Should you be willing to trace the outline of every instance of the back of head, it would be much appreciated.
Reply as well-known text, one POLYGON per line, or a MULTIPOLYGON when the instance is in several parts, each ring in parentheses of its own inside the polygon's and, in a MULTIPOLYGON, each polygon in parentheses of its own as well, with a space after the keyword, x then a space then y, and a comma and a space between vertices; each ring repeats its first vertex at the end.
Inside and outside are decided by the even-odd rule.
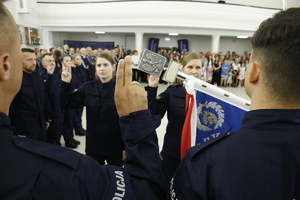
POLYGON ((182 66, 185 67, 188 62, 195 59, 200 59, 203 66, 204 62, 204 57, 201 55, 197 53, 193 52, 187 54, 183 57, 182 62, 182 66))
POLYGON ((8 50, 9 41, 13 41, 14 39, 14 34, 11 34, 12 28, 12 23, 7 10, 3 4, 6 1, 4 0, 0 0, 0 53, 5 51, 8 50))
POLYGON ((268 95, 279 102, 299 103, 300 95, 300 81, 299 77, 300 71, 300 61, 299 57, 300 53, 300 8, 291 8, 287 10, 279 12, 272 17, 262 22, 252 39, 253 51, 251 58, 251 62, 256 62, 261 64, 263 71, 264 77, 263 84, 267 87, 268 95))

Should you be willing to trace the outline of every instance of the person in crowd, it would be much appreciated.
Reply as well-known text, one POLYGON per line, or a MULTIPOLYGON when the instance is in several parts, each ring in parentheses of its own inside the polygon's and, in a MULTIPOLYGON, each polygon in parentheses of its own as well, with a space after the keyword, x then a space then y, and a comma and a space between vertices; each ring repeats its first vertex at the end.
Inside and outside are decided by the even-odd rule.
POLYGON ((89 73, 89 77, 88 81, 93 80, 95 80, 95 65, 96 57, 94 57, 94 53, 91 47, 87 47, 86 50, 87 50, 86 59, 89 67, 88 68, 89 73))
MULTIPOLYGON (((74 118, 77 117, 76 113, 82 113, 82 108, 74 110, 71 109, 67 107, 62 109, 63 113, 62 135, 64 139, 65 143, 65 147, 71 148, 72 149, 76 149, 80 143, 79 141, 74 138, 74 131, 73 133, 74 125, 74 118)), ((78 54, 74 54, 72 61, 71 62, 71 58, 67 55, 64 55, 62 59, 61 65, 64 66, 62 70, 66 70, 66 66, 70 65, 72 66, 72 70, 71 71, 73 79, 72 83, 72 90, 74 90, 82 85, 83 83, 81 76, 82 72, 81 74, 79 67, 81 64, 81 56, 78 54)), ((85 132, 78 130, 75 129, 75 133, 76 135, 85 136, 85 132)), ((59 107, 61 108, 60 104, 59 107)), ((59 94, 59 89, 58 92, 59 94)))
POLYGON ((210 83, 212 82, 213 70, 214 70, 213 67, 213 62, 214 64, 212 57, 211 53, 210 55, 209 53, 208 59, 206 65, 206 82, 210 83))
POLYGON ((225 58, 222 65, 221 66, 221 82, 220 86, 226 87, 227 86, 227 82, 228 72, 230 68, 230 64, 229 66, 227 61, 229 61, 225 58))
POLYGON ((55 68, 55 59, 53 55, 48 53, 49 54, 44 54, 41 58, 41 66, 37 72, 40 76, 42 76, 44 82, 45 82, 48 100, 49 100, 50 112, 51 125, 47 130, 47 142, 53 144, 57 145, 61 145, 60 143, 60 139, 62 132, 62 121, 63 123, 62 111, 59 104, 59 90, 61 82, 60 77, 61 76, 59 76, 61 72, 54 70, 52 74, 52 71, 47 70, 47 66, 50 66, 51 68, 55 68))
POLYGON ((238 87, 242 87, 244 86, 245 74, 246 69, 244 61, 241 65, 241 67, 239 67, 238 72, 238 80, 237 85, 238 87))
POLYGON ((69 52, 69 46, 70 45, 66 44, 64 45, 63 46, 63 55, 70 55, 69 52))
POLYGON ((49 50, 49 53, 53 55, 54 55, 54 51, 56 50, 55 47, 51 47, 49 50))
POLYGON ((103 53, 97 58, 96 65, 96 74, 99 80, 86 83, 72 92, 73 76, 65 77, 62 73, 62 79, 63 83, 61 89, 61 103, 63 107, 76 108, 81 108, 86 105, 87 123, 86 146, 86 154, 90 156, 103 165, 107 162, 107 164, 121 166, 124 164, 123 157, 124 144, 122 140, 116 107, 114 101, 115 82, 113 79, 113 72, 115 69, 114 59, 109 54, 103 53))
POLYGON ((61 62, 60 64, 61 60, 61 59, 64 54, 62 54, 60 50, 55 50, 53 55, 55 60, 55 68, 56 70, 60 70, 61 68, 61 62))
POLYGON ((40 51, 36 51, 38 52, 35 52, 36 58, 36 69, 37 71, 40 66, 41 59, 41 55, 40 51))
POLYGON ((75 49, 71 47, 69 50, 69 54, 71 58, 72 58, 72 57, 75 53, 75 49))
POLYGON ((241 65, 240 64, 240 60, 239 58, 235 58, 233 63, 230 65, 233 67, 234 73, 233 80, 233 84, 235 87, 238 86, 238 77, 239 73, 238 71, 241 65))
POLYGON ((212 84, 216 86, 220 84, 220 79, 221 79, 220 75, 221 73, 221 59, 220 61, 218 56, 216 56, 213 64, 213 71, 212 84))
MULTIPOLYGON (((131 74, 124 73, 124 69, 131 68, 131 59, 120 60, 116 97, 116 104, 123 130, 123 134, 127 156, 124 168, 115 166, 102 166, 90 157, 65 148, 33 140, 26 137, 13 135, 14 130, 7 115, 12 101, 20 88, 22 80, 22 53, 20 49, 20 38, 16 23, 9 11, 0 0, 0 115, 0 157, 1 161, 0 170, 1 181, 0 186, 0 197, 5 200, 26 199, 60 200, 73 199, 88 200, 135 199, 156 200, 165 199, 166 191, 161 169, 156 136, 152 130, 141 134, 135 134, 133 130, 146 126, 139 124, 134 125, 130 123, 135 117, 148 112, 145 93, 142 88, 131 82, 131 74), (134 105, 128 103, 133 95, 138 93, 141 95, 134 100, 134 105), (131 95, 124 99, 125 93, 131 95), (145 111, 135 112, 142 109, 145 111)), ((151 127, 159 125, 159 117, 153 116, 146 124, 151 127)), ((62 73, 68 76, 69 68, 62 73)), ((31 126, 35 123, 30 122, 31 126)))
POLYGON ((90 76, 89 67, 90 63, 88 58, 88 54, 86 48, 84 48, 84 47, 80 49, 80 53, 82 61, 82 66, 84 67, 85 71, 85 82, 89 81, 90 80, 90 76))
MULTIPOLYGON (((80 54, 75 54, 72 58, 73 65, 72 76, 74 79, 72 86, 72 91, 78 88, 86 82, 85 75, 86 75, 86 71, 84 67, 83 68, 83 63, 82 56, 78 55, 80 54)), ((80 136, 84 136, 86 135, 86 131, 82 126, 82 119, 83 107, 79 107, 81 108, 74 109, 71 111, 73 116, 72 117, 72 132, 74 128, 75 135, 80 136)))
POLYGON ((228 73, 227 80, 226 81, 227 87, 232 86, 232 81, 235 71, 234 73, 233 67, 230 67, 228 73))
POLYGON ((138 69, 137 69, 140 59, 139 54, 138 56, 138 52, 139 51, 135 50, 134 49, 132 57, 132 61, 133 77, 133 81, 139 81, 140 77, 140 74, 138 69))
MULTIPOLYGON (((184 90, 183 84, 181 84, 170 86, 162 93, 157 98, 157 94, 158 84, 159 78, 151 75, 148 79, 148 86, 145 88, 147 92, 148 102, 149 108, 152 114, 157 114, 161 116, 162 119, 166 112, 167 112, 168 123, 166 129, 166 133, 164 138, 164 142, 161 153, 160 152, 165 176, 167 181, 170 181, 180 162, 180 145, 182 130, 186 114, 185 113, 185 106, 186 94, 184 90)), ((183 57, 182 62, 182 72, 200 79, 201 71, 204 59, 201 55, 197 53, 191 52, 183 57)))
MULTIPOLYGON (((21 88, 17 95, 15 97, 11 105, 9 114, 10 114, 12 126, 15 128, 17 134, 26 136, 26 137, 37 140, 46 142, 47 137, 46 131, 50 125, 50 110, 49 106, 48 97, 46 91, 45 83, 41 76, 35 73, 36 69, 36 56, 33 50, 27 48, 23 48, 22 51, 23 58, 22 62, 23 68, 23 76, 21 88)), ((52 65, 47 63, 46 68, 49 73, 53 73, 54 69, 52 65)))

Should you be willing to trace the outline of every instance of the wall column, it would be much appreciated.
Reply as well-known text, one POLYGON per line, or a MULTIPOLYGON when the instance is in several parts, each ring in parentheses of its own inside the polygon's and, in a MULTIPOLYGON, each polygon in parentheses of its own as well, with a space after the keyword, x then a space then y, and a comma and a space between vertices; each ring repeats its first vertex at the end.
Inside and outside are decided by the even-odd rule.
POLYGON ((49 48, 53 47, 53 35, 52 31, 50 31, 47 29, 42 28, 42 32, 43 44, 42 43, 43 48, 47 49, 48 51, 49 49, 49 48))
POLYGON ((138 52, 140 56, 143 50, 143 34, 145 33, 140 32, 136 32, 135 35, 135 48, 138 52))
POLYGON ((212 45, 211 43, 212 47, 212 52, 210 53, 219 53, 220 38, 220 35, 212 35, 212 45))

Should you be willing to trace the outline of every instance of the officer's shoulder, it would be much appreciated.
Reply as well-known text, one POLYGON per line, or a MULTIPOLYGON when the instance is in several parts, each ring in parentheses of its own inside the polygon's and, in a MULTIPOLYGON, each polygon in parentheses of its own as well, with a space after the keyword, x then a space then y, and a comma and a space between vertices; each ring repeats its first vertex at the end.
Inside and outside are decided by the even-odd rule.
POLYGON ((173 84, 175 85, 171 85, 166 88, 168 88, 172 89, 173 88, 177 88, 175 89, 183 87, 183 84, 173 84))
POLYGON ((77 168, 81 159, 82 154, 80 154, 72 150, 62 147, 30 139, 24 136, 15 136, 14 138, 14 142, 17 147, 23 150, 31 153, 35 155, 43 157, 53 161, 54 162, 58 162, 61 164, 66 165, 74 169, 78 169, 77 168))
POLYGON ((97 84, 99 82, 97 80, 94 80, 86 82, 82 85, 86 86, 89 86, 97 84))
POLYGON ((191 159, 196 156, 199 152, 201 152, 205 150, 209 147, 211 147, 217 145, 218 145, 219 142, 225 142, 227 138, 231 135, 235 133, 229 133, 229 131, 226 132, 222 133, 221 135, 204 143, 199 144, 187 150, 187 153, 191 159))

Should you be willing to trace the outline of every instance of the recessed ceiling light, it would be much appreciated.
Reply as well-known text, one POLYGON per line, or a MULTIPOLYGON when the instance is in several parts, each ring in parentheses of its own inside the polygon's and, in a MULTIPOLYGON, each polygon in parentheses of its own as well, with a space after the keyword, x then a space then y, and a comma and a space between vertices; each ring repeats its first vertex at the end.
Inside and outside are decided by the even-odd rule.
POLYGON ((237 38, 244 39, 248 38, 248 36, 237 36, 237 38))
POLYGON ((170 36, 178 36, 180 34, 176 33, 169 33, 170 36))
POLYGON ((105 32, 103 31, 95 31, 96 34, 105 34, 105 32))

